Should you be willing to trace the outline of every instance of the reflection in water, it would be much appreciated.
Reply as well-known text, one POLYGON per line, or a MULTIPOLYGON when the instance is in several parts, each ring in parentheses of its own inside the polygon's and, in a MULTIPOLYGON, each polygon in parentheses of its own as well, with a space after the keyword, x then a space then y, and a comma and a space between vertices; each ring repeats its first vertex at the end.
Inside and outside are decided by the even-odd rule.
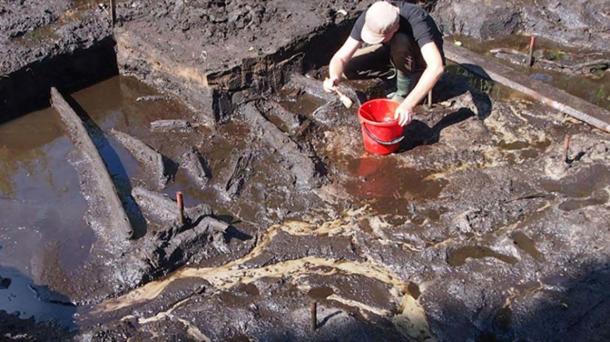
POLYGON ((28 278, 15 269, 0 266, 0 278, 4 279, 3 284, 9 286, 0 286, 0 308, 10 314, 17 314, 20 318, 27 319, 33 317, 38 322, 54 321, 69 329, 75 329, 74 316, 76 313, 76 307, 72 304, 68 298, 51 290, 45 286, 39 286, 35 284, 28 278))
POLYGON ((438 196, 446 183, 444 180, 429 180, 425 178, 431 174, 431 171, 412 169, 399 165, 397 158, 392 156, 377 157, 366 153, 358 159, 347 160, 346 167, 349 174, 355 177, 348 180, 344 185, 348 193, 364 201, 371 202, 372 207, 381 213, 402 214, 408 214, 410 203, 417 200, 433 199, 438 196))
MULTIPOLYGON (((80 154, 66 134, 58 114, 50 107, 3 123, 0 127, 0 276, 12 280, 9 288, 0 290, 0 309, 9 312, 20 312, 22 317, 34 316, 38 320, 46 321, 53 319, 66 326, 72 327, 72 315, 75 311, 68 298, 57 294, 48 289, 58 289, 67 294, 71 294, 74 279, 88 262, 95 236, 85 219, 89 207, 81 192, 80 178, 74 166, 82 161, 80 154)), ((138 137, 156 137, 149 132, 149 125, 152 120, 185 117, 186 109, 173 101, 135 101, 139 96, 156 95, 155 91, 131 78, 117 76, 75 93, 71 95, 93 122, 104 131, 113 127, 138 137)), ((140 168, 130 155, 109 139, 101 149, 102 158, 111 165, 111 174, 119 164, 130 179, 138 179, 140 168), (112 148, 116 152, 113 159, 109 158, 112 148)), ((148 142, 166 149, 181 148, 180 144, 167 144, 166 138, 148 142)))

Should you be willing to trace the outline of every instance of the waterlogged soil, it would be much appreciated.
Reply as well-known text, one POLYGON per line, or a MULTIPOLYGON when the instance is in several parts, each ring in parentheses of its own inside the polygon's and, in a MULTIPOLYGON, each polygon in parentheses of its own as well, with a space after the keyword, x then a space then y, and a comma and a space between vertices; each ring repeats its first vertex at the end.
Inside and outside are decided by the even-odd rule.
MULTIPOLYGON (((172 197, 176 191, 184 192, 187 206, 205 203, 235 226, 243 238, 233 240, 232 253, 205 256, 161 279, 119 291, 99 285, 85 270, 100 256, 94 251, 105 243, 85 219, 88 206, 75 165, 80 158, 52 108, 33 113, 2 125, 2 213, 2 274, 11 283, 2 290, 2 309, 23 319, 34 317, 24 328, 12 323, 3 327, 34 334, 53 322, 62 334, 103 340, 128 337, 137 338, 219 339, 239 338, 306 340, 347 336, 351 339, 441 339, 480 337, 548 336, 571 321, 588 333, 605 333, 606 291, 595 292, 607 277, 608 153, 608 137, 530 103, 490 99, 493 107, 483 120, 479 119, 472 99, 485 96, 476 89, 428 108, 421 106, 398 154, 381 157, 362 150, 361 135, 354 109, 338 108, 333 114, 346 125, 317 124, 312 110, 326 102, 311 95, 287 96, 298 92, 288 88, 272 101, 285 104, 311 122, 311 127, 294 141, 309 142, 327 169, 322 187, 299 193, 286 179, 282 163, 257 137, 248 123, 238 118, 217 128, 195 127, 187 132, 151 132, 150 122, 161 119, 193 119, 193 114, 179 104, 163 98, 150 98, 158 93, 130 78, 116 77, 71 95, 104 133, 113 128, 138 137, 173 161, 193 146, 205 157, 213 174, 206 188, 199 187, 181 170, 162 192, 172 197), (257 151, 240 194, 229 198, 224 190, 236 157, 246 151, 257 151), (563 137, 571 133, 570 164, 563 160, 563 137), (311 331, 310 303, 317 303, 317 330, 311 331), (447 325, 460 309, 460 321, 447 325), (82 286, 75 288, 66 284, 77 279, 82 286), (476 313, 476 307, 485 309, 485 316, 476 313)), ((144 169, 116 140, 108 139, 114 154, 101 151, 113 177, 130 181, 130 186, 151 188, 154 182, 144 169)), ((461 81, 464 88, 468 79, 450 75, 444 82, 461 81)), ((151 223, 146 234, 164 228, 151 223)), ((119 262, 121 256, 105 256, 119 262)))
MULTIPOLYGON (((417 107, 415 120, 406 129, 396 154, 373 156, 362 149, 362 134, 356 112, 359 103, 390 91, 392 79, 348 82, 343 90, 357 103, 351 108, 344 108, 334 95, 320 92, 324 69, 311 70, 319 79, 298 77, 278 91, 241 101, 235 99, 235 114, 214 124, 200 122, 201 113, 187 109, 188 97, 177 101, 158 91, 173 91, 161 78, 142 77, 159 89, 151 88, 130 77, 116 76, 76 92, 66 94, 84 122, 109 172, 138 235, 129 241, 109 229, 112 218, 96 191, 98 184, 88 171, 92 163, 69 135, 55 110, 48 108, 0 124, 0 330, 3 339, 74 340, 609 340, 610 220, 610 136, 544 107, 490 82, 478 80, 452 65, 434 91, 434 105, 417 107), (165 186, 159 186, 158 171, 136 159, 114 135, 112 129, 129 134, 163 155, 170 176, 165 186), (187 218, 179 225, 176 192, 183 192, 187 218), (153 129, 155 120, 183 120, 173 128, 153 129)), ((307 29, 290 25, 299 11, 314 8, 306 22, 322 26, 344 17, 351 18, 364 3, 156 2, 149 12, 146 2, 119 2, 120 17, 127 31, 138 27, 147 38, 170 37, 179 28, 174 47, 185 39, 240 41, 231 34, 246 28, 245 37, 257 42, 231 47, 240 52, 211 62, 215 67, 263 53, 277 32, 262 39, 254 38, 278 26, 271 19, 280 17, 288 22, 290 34, 301 35, 307 29), (198 24, 202 19, 216 21, 214 28, 198 24)), ((213 46, 203 55, 196 43, 178 48, 156 45, 154 51, 165 56, 181 55, 171 67, 190 66, 223 53, 213 46)), ((148 69, 123 60, 125 70, 148 69)), ((90 8, 86 0, 70 4, 82 9, 90 8)))

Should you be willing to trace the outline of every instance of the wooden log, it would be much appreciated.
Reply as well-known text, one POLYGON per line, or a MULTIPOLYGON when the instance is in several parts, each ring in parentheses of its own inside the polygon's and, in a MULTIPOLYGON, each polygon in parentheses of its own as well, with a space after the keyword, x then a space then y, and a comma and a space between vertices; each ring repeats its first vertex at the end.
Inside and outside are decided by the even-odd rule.
POLYGON ((208 163, 205 159, 199 152, 197 149, 193 148, 183 154, 180 160, 180 168, 182 168, 186 171, 187 175, 191 178, 200 189, 202 189, 206 187, 211 177, 211 173, 209 169, 208 163))
POLYGON ((261 140, 276 151, 281 158, 283 164, 293 173, 297 187, 302 190, 309 190, 320 187, 322 183, 322 175, 320 171, 325 168, 312 151, 308 151, 299 145, 286 134, 261 114, 256 105, 252 103, 248 103, 240 108, 241 112, 257 133, 261 140))
POLYGON ((481 77, 495 81, 510 88, 529 96, 535 100, 539 101, 548 106, 605 131, 610 133, 610 111, 603 109, 553 86, 536 80, 531 79, 527 76, 510 67, 495 62, 468 50, 448 43, 444 48, 446 57, 465 68, 481 77))
POLYGON ((143 165, 147 173, 154 177, 157 189, 164 189, 169 181, 173 176, 175 166, 173 162, 151 147, 138 139, 127 134, 114 129, 111 129, 111 133, 123 147, 125 147, 138 162, 143 165))
POLYGON ((91 164, 91 169, 95 176, 99 189, 96 193, 103 197, 104 201, 108 206, 112 229, 112 234, 121 234, 125 239, 133 237, 133 230, 125 210, 119 197, 115 186, 103 160, 100 155, 81 119, 54 86, 51 90, 51 102, 53 107, 59 114, 68 134, 75 145, 85 156, 91 164))

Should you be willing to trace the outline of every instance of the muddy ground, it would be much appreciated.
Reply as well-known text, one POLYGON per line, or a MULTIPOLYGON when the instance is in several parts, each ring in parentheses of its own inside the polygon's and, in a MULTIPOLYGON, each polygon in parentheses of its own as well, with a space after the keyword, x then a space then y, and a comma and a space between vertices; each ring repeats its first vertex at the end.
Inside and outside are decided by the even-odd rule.
MULTIPOLYGON (((389 92, 392 81, 382 77, 349 82, 341 89, 358 103, 346 110, 335 96, 320 91, 325 65, 358 14, 369 2, 337 1, 118 1, 115 29, 108 23, 108 8, 86 1, 0 3, 2 77, 0 83, 0 333, 8 340, 300 340, 609 340, 609 197, 610 159, 608 135, 487 81, 477 80, 457 66, 451 66, 435 90, 434 106, 420 106, 397 153, 382 158, 363 152, 356 105, 389 92), (80 116, 113 181, 132 230, 129 234, 116 229, 120 215, 108 209, 109 188, 99 181, 100 170, 75 129, 67 129, 55 110, 45 107, 51 85, 57 86, 80 116), (177 191, 184 193, 185 219, 181 222, 174 199, 177 191), (312 304, 317 317, 312 328, 312 304)), ((517 25, 489 22, 478 32, 463 25, 469 2, 427 2, 448 33, 469 34, 477 38, 529 32, 527 18, 565 6, 578 8, 571 20, 552 21, 535 32, 568 47, 588 47, 587 53, 608 53, 600 42, 605 30, 575 44, 573 25, 607 24, 607 13, 576 2, 551 7, 504 3, 508 18, 520 18, 517 25)), ((596 84, 607 85, 608 76, 604 68, 596 84)))

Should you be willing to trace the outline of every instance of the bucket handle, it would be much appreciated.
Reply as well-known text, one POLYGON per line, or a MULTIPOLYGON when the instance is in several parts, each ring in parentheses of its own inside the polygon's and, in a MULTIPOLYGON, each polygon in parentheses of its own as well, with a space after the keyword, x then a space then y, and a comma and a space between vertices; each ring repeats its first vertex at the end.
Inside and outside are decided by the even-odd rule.
POLYGON ((364 123, 362 125, 363 129, 368 136, 374 141, 379 144, 384 145, 393 145, 397 143, 398 143, 404 139, 404 134, 399 137, 391 141, 384 141, 379 138, 372 133, 364 123))

